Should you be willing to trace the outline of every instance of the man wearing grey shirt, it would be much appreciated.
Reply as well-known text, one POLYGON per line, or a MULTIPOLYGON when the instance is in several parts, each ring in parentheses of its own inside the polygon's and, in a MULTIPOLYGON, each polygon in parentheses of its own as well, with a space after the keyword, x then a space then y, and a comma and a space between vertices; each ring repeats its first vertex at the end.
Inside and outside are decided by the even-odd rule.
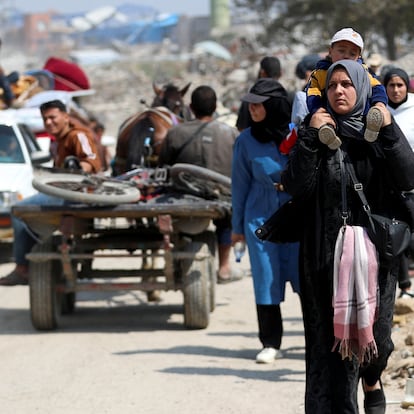
MULTIPOLYGON (((178 163, 187 163, 206 168, 229 177, 231 176, 233 145, 238 134, 236 129, 214 119, 214 115, 216 108, 217 99, 215 91, 209 86, 203 85, 196 88, 192 93, 190 107, 196 119, 185 122, 170 129, 162 145, 159 156, 159 165, 172 165, 178 163)), ((240 279, 240 275, 236 275, 232 270, 230 264, 231 240, 231 227, 230 220, 224 219, 215 221, 218 240, 219 260, 218 283, 226 283, 240 279)))

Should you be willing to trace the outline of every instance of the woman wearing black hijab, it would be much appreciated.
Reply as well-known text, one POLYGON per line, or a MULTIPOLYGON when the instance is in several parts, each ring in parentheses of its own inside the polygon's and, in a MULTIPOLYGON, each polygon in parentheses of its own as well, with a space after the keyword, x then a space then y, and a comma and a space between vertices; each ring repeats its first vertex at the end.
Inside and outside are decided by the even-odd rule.
POLYGON ((280 303, 284 301, 286 281, 290 281, 295 292, 299 292, 297 261, 298 243, 281 245, 260 241, 255 234, 255 230, 260 226, 284 203, 291 198, 278 185, 281 173, 288 158, 280 152, 279 145, 289 132, 290 108, 286 91, 278 81, 268 78, 262 78, 257 81, 250 92, 241 99, 247 103, 252 119, 252 124, 239 135, 234 146, 232 169, 232 243, 243 241, 247 243, 252 274, 259 330, 259 338, 263 349, 256 355, 256 363, 271 363, 276 359, 282 357, 281 346, 283 331, 280 303))

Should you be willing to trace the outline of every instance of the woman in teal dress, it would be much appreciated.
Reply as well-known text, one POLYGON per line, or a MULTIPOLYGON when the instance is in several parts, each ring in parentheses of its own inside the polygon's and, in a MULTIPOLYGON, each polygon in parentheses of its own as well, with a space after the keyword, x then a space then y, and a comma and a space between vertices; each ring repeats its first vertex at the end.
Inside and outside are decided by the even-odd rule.
POLYGON ((256 356, 256 361, 260 363, 269 363, 283 355, 280 350, 283 331, 283 327, 280 304, 284 299, 286 282, 290 281, 294 291, 299 293, 298 270, 298 244, 276 244, 258 239, 254 231, 283 204, 291 197, 279 187, 281 173, 287 161, 287 157, 279 152, 279 145, 288 133, 291 110, 286 91, 278 81, 267 78, 258 80, 247 95, 241 99, 249 103, 249 110, 253 120, 251 127, 243 131, 238 137, 234 146, 232 170, 232 242, 245 241, 248 248, 253 280, 260 340, 263 348, 256 356))

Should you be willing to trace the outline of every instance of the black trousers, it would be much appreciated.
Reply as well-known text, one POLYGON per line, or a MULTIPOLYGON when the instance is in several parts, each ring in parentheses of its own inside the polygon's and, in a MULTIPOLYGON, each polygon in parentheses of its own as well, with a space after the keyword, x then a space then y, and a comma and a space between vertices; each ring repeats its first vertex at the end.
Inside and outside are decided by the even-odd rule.
POLYGON ((259 339, 261 342, 263 347, 271 347, 276 349, 280 349, 283 332, 283 325, 281 313, 280 305, 256 305, 257 311, 258 322, 259 330, 259 339))
POLYGON ((400 266, 398 274, 398 287, 401 289, 407 289, 411 287, 411 283, 409 273, 409 261, 410 249, 408 249, 400 255, 400 266))

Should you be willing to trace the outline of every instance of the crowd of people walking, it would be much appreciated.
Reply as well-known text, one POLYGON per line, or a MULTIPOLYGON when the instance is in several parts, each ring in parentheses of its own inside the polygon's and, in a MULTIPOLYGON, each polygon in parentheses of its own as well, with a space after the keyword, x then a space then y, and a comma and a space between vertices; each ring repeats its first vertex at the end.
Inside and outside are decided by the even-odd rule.
POLYGON ((363 189, 372 211, 390 218, 398 217, 401 192, 410 193, 414 187, 414 156, 410 143, 413 138, 409 78, 404 69, 391 67, 382 80, 362 60, 364 43, 361 35, 351 28, 343 28, 333 35, 327 56, 321 59, 311 55, 298 63, 297 72, 306 83, 303 91, 294 96, 293 109, 281 110, 281 101, 288 107, 287 95, 278 81, 270 78, 259 79, 242 100, 249 103, 250 125, 235 141, 232 174, 233 222, 233 241, 246 240, 250 253, 260 338, 263 348, 256 358, 256 362, 271 362, 281 356, 282 320, 280 309, 286 280, 290 280, 301 300, 306 341, 306 382, 305 413, 358 413, 357 390, 361 381, 364 394, 364 409, 366 414, 384 414, 387 407, 381 377, 393 348, 391 336, 397 279, 401 297, 412 297, 408 260, 410 249, 388 261, 378 255, 366 232, 366 215, 360 198, 355 191, 351 170, 363 189), (291 197, 299 199, 303 204, 302 232, 298 258, 297 243, 277 244, 259 241, 253 231, 291 197), (353 253, 338 252, 338 242, 349 227, 359 229, 350 241, 353 253), (295 271, 299 271, 299 284, 296 279, 295 271), (361 250, 365 261, 361 262, 361 250), (367 291, 361 286, 370 286, 367 291))
MULTIPOLYGON (((230 264, 231 245, 240 242, 248 244, 260 346, 256 358, 256 363, 271 363, 283 356, 283 319, 281 309, 287 282, 300 297, 305 334, 306 381, 305 408, 306 414, 358 414, 357 394, 360 384, 364 393, 365 414, 385 414, 386 402, 381 376, 393 350, 391 335, 397 284, 400 298, 414 299, 410 277, 410 247, 388 261, 378 254, 367 230, 366 206, 374 213, 393 219, 399 219, 401 192, 409 196, 414 190, 414 99, 410 89, 410 78, 405 69, 391 66, 384 75, 378 76, 378 55, 372 55, 369 67, 363 61, 364 41, 361 35, 351 28, 344 28, 333 34, 326 57, 312 54, 299 61, 295 73, 304 83, 303 89, 291 95, 280 82, 282 68, 278 58, 268 55, 261 60, 257 80, 242 98, 237 123, 232 128, 215 119, 217 95, 210 86, 200 85, 193 90, 190 107, 195 118, 170 128, 160 148, 158 165, 171 165, 177 162, 197 164, 232 178, 232 220, 216 221, 218 248, 218 282, 223 284, 241 280, 230 264), (270 216, 291 199, 300 199, 303 205, 301 234, 297 242, 277 243, 259 240, 255 232, 270 216), (358 191, 363 189, 365 204, 358 191)), ((99 172, 98 146, 89 134, 70 126, 65 106, 57 101, 42 106, 42 116, 48 131, 58 139, 57 165, 62 166, 66 155, 77 155, 85 171, 99 172), (69 139, 79 144, 69 151, 66 143, 69 139)), ((2 286, 28 284, 28 264, 25 256, 36 241, 18 221, 14 219, 16 269, 0 280, 2 286)), ((45 202, 34 197, 23 203, 45 202)), ((107 152, 102 158, 110 165, 107 152)), ((97 133, 104 128, 97 125, 97 133)))

